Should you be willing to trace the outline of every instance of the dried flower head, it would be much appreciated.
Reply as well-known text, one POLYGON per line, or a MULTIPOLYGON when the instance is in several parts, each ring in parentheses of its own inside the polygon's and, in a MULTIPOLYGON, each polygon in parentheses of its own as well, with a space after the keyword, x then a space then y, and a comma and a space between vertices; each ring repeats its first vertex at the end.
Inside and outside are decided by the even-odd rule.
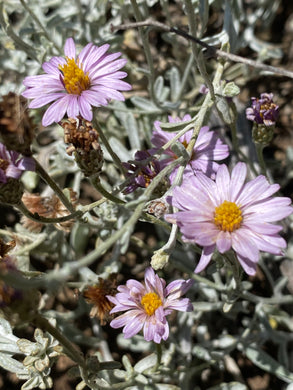
MULTIPOLYGON (((32 194, 25 192, 22 197, 22 201, 27 208, 33 213, 37 213, 39 215, 43 217, 50 218, 58 218, 63 217, 69 214, 67 209, 56 195, 54 193, 50 196, 43 197, 37 194, 32 194)), ((37 233, 41 231, 44 226, 41 222, 36 222, 24 216, 23 215, 21 220, 24 227, 29 230, 37 233)), ((70 220, 63 222, 54 224, 56 228, 64 231, 69 232, 74 222, 75 221, 70 220)), ((77 203, 77 194, 70 188, 66 190, 70 199, 70 201, 74 208, 76 207, 77 203)))
POLYGON ((107 295, 115 295, 117 292, 117 283, 116 274, 111 274, 108 279, 99 278, 99 283, 95 285, 88 287, 83 293, 88 303, 93 305, 93 306, 90 312, 90 317, 97 317, 100 321, 101 325, 105 325, 111 317, 109 313, 113 307, 113 303, 108 300, 107 295))
POLYGON ((110 324, 113 328, 118 328, 123 327, 124 338, 128 338, 132 337, 139 332, 143 327, 144 337, 147 342, 152 340, 156 343, 160 343, 162 339, 165 340, 169 337, 169 327, 166 316, 170 314, 175 310, 180 311, 192 311, 193 307, 188 298, 181 298, 191 286, 193 282, 192 280, 175 280, 166 286, 166 282, 156 274, 153 269, 150 267, 146 269, 145 275, 144 284, 132 279, 128 280, 125 286, 123 285, 118 286, 118 292, 115 297, 109 295, 108 298, 115 306, 110 313, 114 313, 124 311, 125 313, 112 320, 110 324))
POLYGON ((106 106, 111 99, 123 101, 124 98, 120 91, 127 91, 132 88, 129 84, 121 80, 127 76, 126 72, 119 71, 128 61, 124 59, 117 59, 122 53, 106 54, 109 47, 107 43, 99 47, 92 43, 86 44, 77 57, 75 44, 73 38, 68 38, 65 43, 64 50, 65 58, 61 57, 52 57, 49 62, 45 62, 42 67, 46 74, 26 77, 23 83, 27 88, 22 95, 29 99, 33 99, 29 106, 31 108, 39 108, 49 103, 53 102, 46 111, 41 122, 44 126, 48 126, 54 122, 58 123, 63 118, 66 113, 68 118, 75 118, 79 115, 91 122, 93 116, 92 111, 92 107, 106 106))
POLYGON ((255 122, 258 124, 263 124, 266 126, 274 126, 279 114, 279 107, 273 101, 273 93, 262 93, 259 98, 252 97, 252 106, 246 109, 246 115, 247 119, 255 122))
MULTIPOLYGON (((131 179, 127 187, 123 191, 124 194, 128 194, 134 191, 138 188, 147 188, 152 181, 157 175, 161 170, 159 161, 146 150, 144 151, 137 151, 135 154, 135 160, 131 160, 126 163, 124 161, 123 165, 127 170, 126 176, 131 179)), ((170 185, 166 183, 166 188, 170 185)))
POLYGON ((0 103, 0 136, 1 140, 5 145, 8 150, 13 150, 27 156, 31 156, 30 146, 33 140, 36 126, 33 123, 28 114, 27 106, 27 102, 25 98, 9 91, 9 94, 2 96, 2 100, 0 103))
POLYGON ((64 142, 73 144, 67 148, 67 153, 70 155, 74 154, 76 162, 86 177, 96 176, 100 174, 104 161, 103 156, 103 152, 99 143, 99 135, 96 129, 94 129, 91 122, 84 120, 80 115, 77 119, 69 118, 68 121, 63 121, 61 125, 64 129, 64 142))

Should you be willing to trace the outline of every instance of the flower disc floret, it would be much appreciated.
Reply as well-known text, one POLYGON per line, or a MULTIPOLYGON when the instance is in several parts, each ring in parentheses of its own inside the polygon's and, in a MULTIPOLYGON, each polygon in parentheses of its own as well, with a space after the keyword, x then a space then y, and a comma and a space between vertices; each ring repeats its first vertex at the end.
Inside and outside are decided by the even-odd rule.
POLYGON ((141 300, 141 303, 144 309, 148 316, 152 316, 157 309, 161 306, 162 306, 162 302, 158 295, 154 292, 151 292, 144 295, 141 300))
POLYGON ((26 88, 22 95, 27 98, 32 100, 29 105, 30 108, 39 108, 50 103, 43 117, 42 123, 45 127, 55 122, 60 122, 67 113, 68 118, 77 118, 79 115, 86 120, 91 121, 93 116, 92 107, 106 106, 111 99, 123 101, 124 97, 120 91, 127 91, 132 88, 129 84, 121 80, 127 76, 127 73, 119 70, 125 65, 128 60, 122 59, 118 59, 122 53, 105 54, 110 47, 107 43, 99 47, 91 43, 87 44, 77 56, 74 40, 72 38, 68 38, 65 43, 64 50, 65 57, 54 57, 42 65, 45 74, 26 77, 23 82, 26 88))
POLYGON ((239 207, 233 202, 229 202, 225 200, 221 205, 215 208, 215 212, 214 221, 215 225, 221 230, 225 232, 228 231, 228 232, 232 232, 240 227, 242 220, 242 215, 240 207, 239 207))
POLYGON ((191 311, 193 308, 188 298, 181 298, 191 286, 193 282, 192 280, 175 280, 166 286, 165 280, 159 278, 150 266, 145 273, 144 284, 132 279, 128 280, 125 286, 118 286, 118 293, 114 296, 107 295, 107 299, 115 305, 110 313, 125 312, 110 322, 110 325, 114 328, 118 328, 123 327, 123 331, 125 338, 129 338, 133 336, 143 329, 144 338, 148 341, 152 340, 157 343, 167 339, 169 335, 169 326, 166 318, 173 310, 184 311, 191 311))
POLYGON ((221 253, 233 250, 245 272, 250 275, 255 274, 260 250, 277 255, 282 255, 287 242, 278 234, 283 228, 272 223, 289 216, 292 212, 291 199, 284 197, 272 197, 272 195, 280 189, 278 184, 270 184, 264 176, 259 176, 245 184, 247 169, 245 163, 237 163, 230 175, 226 165, 221 165, 216 174, 215 181, 202 173, 198 173, 187 178, 180 187, 175 187, 171 196, 166 200, 180 211, 176 213, 164 216, 166 220, 179 226, 182 234, 182 239, 187 242, 194 242, 203 247, 201 258, 194 272, 201 272, 209 263, 216 248, 221 253))
POLYGON ((88 74, 85 74, 82 68, 79 64, 75 62, 75 59, 66 57, 66 64, 60 65, 58 66, 63 76, 62 80, 64 84, 66 91, 70 94, 74 94, 79 95, 90 87, 90 80, 88 74))

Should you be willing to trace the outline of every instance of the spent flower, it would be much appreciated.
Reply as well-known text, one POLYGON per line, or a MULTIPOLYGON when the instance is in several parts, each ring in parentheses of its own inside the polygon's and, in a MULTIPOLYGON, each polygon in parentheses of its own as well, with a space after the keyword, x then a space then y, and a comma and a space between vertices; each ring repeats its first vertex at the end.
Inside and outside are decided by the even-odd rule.
POLYGON ((278 184, 270 184, 264 176, 259 176, 245 184, 247 169, 244 163, 239 162, 234 168, 230 176, 227 165, 220 165, 214 181, 202 173, 198 173, 197 176, 189 176, 188 181, 184 182, 181 187, 174 188, 172 196, 166 200, 181 211, 165 216, 166 220, 179 226, 184 242, 194 242, 203 247, 201 258, 194 272, 201 272, 209 263, 216 248, 222 254, 232 249, 235 253, 239 262, 247 274, 252 275, 256 273, 256 265, 259 259, 259 252, 263 251, 277 255, 282 255, 287 242, 278 234, 283 228, 272 223, 280 220, 292 214, 291 199, 286 197, 270 197, 281 188, 278 184))
MULTIPOLYGON (((205 126, 200 129, 200 130, 192 152, 190 160, 185 168, 184 175, 201 171, 210 176, 214 174, 217 170, 219 165, 216 161, 222 160, 228 157, 229 153, 228 145, 225 144, 217 133, 209 130, 209 127, 205 126)), ((152 152, 156 153, 161 148, 168 142, 173 139, 176 133, 163 131, 160 126, 161 122, 155 121, 154 123, 155 129, 152 136, 151 141, 155 148, 152 152)), ((163 152, 168 156, 160 161, 161 170, 162 169, 173 161, 179 157, 169 148, 163 152)), ((178 139, 178 140, 186 149, 191 139, 193 134, 193 129, 191 129, 178 139)), ((183 122, 191 120, 191 116, 187 114, 182 119, 169 116, 169 123, 183 122)), ((178 167, 178 165, 170 175, 171 183, 174 180, 178 167)))
POLYGON ((115 305, 110 314, 124 311, 124 313, 111 321, 110 325, 114 328, 123 327, 124 338, 131 338, 143 329, 144 338, 147 342, 152 340, 156 343, 160 343, 162 339, 165 340, 169 337, 169 327, 166 316, 170 314, 175 310, 182 311, 192 311, 193 307, 188 298, 181 298, 187 291, 194 281, 190 280, 175 280, 166 286, 165 280, 156 275, 153 269, 150 266, 145 273, 144 284, 132 279, 128 280, 126 285, 120 285, 117 289, 119 292, 114 296, 108 296, 108 299, 115 305))
POLYGON ((42 123, 45 127, 55 122, 59 122, 67 112, 68 118, 76 118, 79 114, 86 120, 91 121, 93 116, 92 107, 106 106, 111 99, 123 101, 124 97, 120 91, 127 91, 132 88, 129 84, 121 80, 127 76, 126 72, 119 71, 126 63, 127 59, 118 59, 122 53, 105 54, 109 48, 109 44, 105 44, 99 47, 92 43, 88 43, 77 56, 75 44, 73 38, 68 38, 65 43, 64 50, 65 57, 52 57, 49 62, 45 62, 42 67, 46 74, 26 77, 23 82, 26 88, 22 95, 29 99, 33 99, 28 108, 38 108, 50 103, 52 103, 43 116, 42 123))
POLYGON ((252 121, 258 124, 263 124, 266 126, 273 126, 278 118, 279 112, 279 107, 273 101, 273 93, 262 93, 259 98, 252 97, 252 106, 246 109, 246 115, 247 119, 252 121))
POLYGON ((145 151, 137 151, 135 154, 135 160, 131 160, 127 162, 122 163, 124 167, 127 171, 126 175, 130 180, 127 186, 123 191, 124 194, 128 194, 134 191, 138 188, 147 188, 153 179, 161 170, 159 161, 148 152, 149 151, 143 150, 145 151))

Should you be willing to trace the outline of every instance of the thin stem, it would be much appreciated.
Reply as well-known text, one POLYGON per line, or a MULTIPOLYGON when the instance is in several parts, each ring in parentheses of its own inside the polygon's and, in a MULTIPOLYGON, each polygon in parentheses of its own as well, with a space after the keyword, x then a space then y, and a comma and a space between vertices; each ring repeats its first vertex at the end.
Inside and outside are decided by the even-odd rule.
POLYGON ((108 141, 100 125, 96 119, 94 114, 93 116, 93 120, 92 121, 93 127, 97 130, 102 141, 112 158, 114 163, 121 172, 125 173, 125 169, 123 166, 121 161, 118 156, 113 150, 108 141))
POLYGON ((263 153, 264 146, 260 144, 256 143, 255 146, 256 146, 256 150, 259 163, 261 169, 261 173, 265 175, 266 175, 266 165, 264 160, 263 153))
POLYGON ((36 166, 36 171, 42 178, 53 190, 67 209, 72 213, 76 212, 75 211, 73 206, 57 184, 48 174, 36 159, 34 159, 36 166))
POLYGON ((47 319, 38 314, 37 313, 33 321, 36 325, 36 326, 41 328, 43 331, 44 329, 49 333, 56 339, 57 339, 64 348, 70 358, 82 367, 85 367, 85 361, 82 355, 70 341, 56 328, 52 325, 50 323, 47 319))
POLYGON ((58 52, 59 54, 62 53, 62 49, 53 41, 51 37, 48 33, 47 30, 42 24, 39 19, 31 9, 26 3, 24 0, 20 0, 21 4, 30 15, 31 17, 42 31, 43 34, 49 42, 51 42, 58 52))
POLYGON ((162 355, 162 347, 160 343, 155 343, 157 355, 157 361, 155 366, 154 369, 155 373, 157 371, 161 363, 162 355))
POLYGON ((106 198, 111 201, 115 203, 123 204, 126 202, 122 200, 110 193, 104 188, 99 180, 99 178, 95 177, 90 179, 94 187, 106 198))
POLYGON ((150 19, 141 22, 122 24, 118 26, 112 26, 113 31, 116 30, 124 30, 132 28, 136 28, 146 26, 151 26, 162 30, 168 32, 174 33, 183 37, 188 40, 194 41, 196 43, 207 49, 209 56, 217 56, 226 59, 231 62, 242 63, 249 66, 278 75, 293 78, 293 72, 280 68, 264 64, 258 61, 251 60, 231 53, 226 52, 209 45, 206 43, 187 33, 186 32, 175 27, 170 27, 160 22, 155 21, 150 19))

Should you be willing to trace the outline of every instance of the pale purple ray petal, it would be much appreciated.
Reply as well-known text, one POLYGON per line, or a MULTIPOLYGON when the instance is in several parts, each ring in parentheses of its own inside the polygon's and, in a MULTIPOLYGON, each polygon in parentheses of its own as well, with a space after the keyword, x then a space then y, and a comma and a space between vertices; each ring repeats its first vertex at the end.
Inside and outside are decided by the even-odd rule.
POLYGON ((66 57, 75 59, 76 54, 76 50, 75 45, 73 38, 72 39, 71 37, 66 40, 64 48, 64 52, 66 57))
POLYGON ((216 178, 216 182, 218 193, 218 197, 220 204, 224 202, 225 200, 229 201, 230 200, 229 195, 230 197, 230 177, 228 169, 226 165, 222 164, 223 165, 220 165, 218 169, 216 178))
POLYGON ((210 245, 212 246, 207 246, 203 248, 202 254, 199 262, 194 271, 195 273, 199 273, 200 272, 205 268, 206 268, 210 261, 212 257, 213 253, 215 249, 215 245, 210 245))
POLYGON ((231 176, 229 196, 231 202, 236 202, 239 195, 243 187, 246 178, 247 172, 246 164, 240 162, 240 163, 236 164, 236 165, 232 171, 231 176))
POLYGON ((48 95, 41 95, 40 97, 36 98, 29 104, 29 108, 38 108, 43 106, 53 101, 61 98, 67 95, 67 94, 63 92, 59 92, 57 93, 52 93, 48 95))
POLYGON ((237 258, 239 262, 244 270, 248 275, 255 275, 256 271, 256 263, 255 263, 251 261, 247 257, 243 256, 241 256, 238 252, 237 254, 237 258))
POLYGON ((78 101, 79 99, 77 95, 69 95, 69 102, 67 112, 68 117, 71 118, 75 118, 78 116, 79 112, 79 106, 78 101))
POLYGON ((91 121, 93 116, 92 109, 92 108, 89 102, 82 96, 80 96, 79 101, 79 103, 80 113, 83 118, 89 121, 91 121))
POLYGON ((108 103, 107 99, 106 99, 104 94, 96 91, 88 90, 86 90, 82 92, 81 96, 82 96, 92 105, 96 107, 98 107, 101 105, 107 105, 108 103))
POLYGON ((220 253, 224 253, 231 249, 232 242, 231 237, 231 233, 229 232, 220 231, 218 235, 217 236, 217 243, 216 241, 217 248, 220 253))
POLYGON ((232 239, 232 247, 236 252, 238 254, 246 258, 249 258, 251 262, 255 262, 256 263, 259 259, 259 251, 257 247, 255 245, 249 238, 247 233, 247 229, 238 229, 231 235, 232 239))
POLYGON ((43 126, 47 126, 53 123, 54 122, 58 123, 64 116, 67 110, 69 99, 68 100, 68 95, 65 95, 65 96, 60 99, 59 99, 53 103, 52 104, 46 111, 43 117, 42 122, 43 126))

